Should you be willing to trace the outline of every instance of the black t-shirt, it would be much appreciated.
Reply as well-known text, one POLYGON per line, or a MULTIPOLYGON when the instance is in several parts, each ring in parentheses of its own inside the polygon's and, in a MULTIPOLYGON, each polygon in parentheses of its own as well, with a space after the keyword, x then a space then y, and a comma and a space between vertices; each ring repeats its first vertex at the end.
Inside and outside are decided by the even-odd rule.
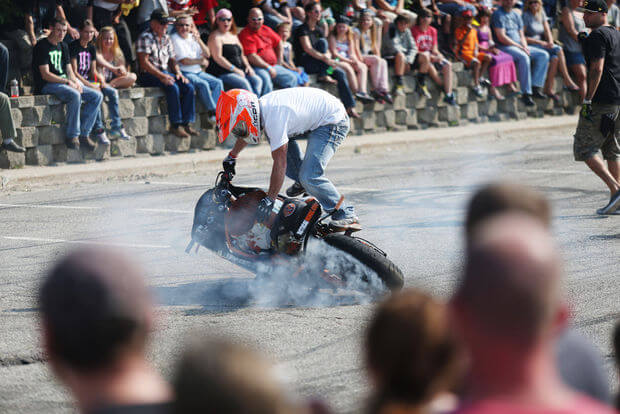
POLYGON ((126 405, 117 405, 101 407, 91 411, 87 414, 167 414, 172 412, 172 403, 158 403, 156 404, 126 405))
POLYGON ((54 18, 56 14, 56 9, 58 5, 62 5, 62 0, 20 0, 16 3, 20 5, 24 14, 30 15, 33 19, 35 35, 37 35, 44 29, 45 29, 54 18))
POLYGON ((81 46, 79 39, 72 41, 69 47, 69 52, 71 60, 76 59, 78 73, 85 78, 89 80, 92 63, 96 58, 96 49, 94 45, 90 43, 85 47, 81 46))
POLYGON ((320 39, 324 37, 322 32, 317 25, 314 30, 311 30, 307 24, 308 23, 304 23, 298 27, 295 32, 293 49, 294 47, 295 58, 296 64, 301 65, 302 59, 306 54, 301 44, 300 39, 303 36, 308 36, 311 44, 313 48, 317 49, 317 43, 320 39))
POLYGON ((79 27, 79 26, 87 17, 87 11, 88 7, 93 5, 93 0, 61 0, 62 2, 65 13, 70 25, 75 28, 79 27))
POLYGON ((65 78, 67 77, 66 68, 70 61, 67 45, 61 42, 56 45, 52 45, 47 38, 42 38, 36 45, 33 50, 33 68, 36 93, 40 93, 41 89, 46 83, 42 78, 40 73, 39 66, 48 65, 50 72, 58 76, 65 78))
POLYGON ((585 41, 583 49, 588 69, 591 61, 604 58, 604 67, 600 82, 592 101, 597 103, 608 104, 620 104, 620 33, 615 28, 608 26, 601 26, 591 32, 585 41))

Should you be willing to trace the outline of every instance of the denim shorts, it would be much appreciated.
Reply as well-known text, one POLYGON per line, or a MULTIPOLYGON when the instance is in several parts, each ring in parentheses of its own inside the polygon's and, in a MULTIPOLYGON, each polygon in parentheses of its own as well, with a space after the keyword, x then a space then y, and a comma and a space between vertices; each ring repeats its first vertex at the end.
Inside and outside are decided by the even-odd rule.
POLYGON ((585 59, 582 53, 580 52, 573 52, 565 51, 566 62, 568 66, 573 65, 581 64, 584 65, 586 64, 585 59))

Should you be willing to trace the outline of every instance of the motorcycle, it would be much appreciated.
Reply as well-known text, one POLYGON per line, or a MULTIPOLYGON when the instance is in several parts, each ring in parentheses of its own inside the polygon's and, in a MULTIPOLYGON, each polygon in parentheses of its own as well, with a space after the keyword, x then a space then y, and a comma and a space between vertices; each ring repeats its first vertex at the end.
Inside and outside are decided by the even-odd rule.
POLYGON ((232 184, 232 176, 222 171, 217 175, 215 186, 204 193, 196 204, 190 242, 185 250, 188 254, 196 244, 196 253, 201 245, 221 257, 261 277, 268 277, 277 273, 296 278, 309 279, 331 289, 350 288, 372 294, 378 294, 387 290, 400 290, 404 282, 402 271, 387 258, 387 254, 367 240, 351 235, 361 229, 358 224, 338 229, 327 222, 332 213, 324 213, 318 201, 312 197, 300 198, 289 198, 279 195, 275 201, 271 216, 263 223, 258 223, 255 217, 258 204, 267 194, 259 188, 236 186, 232 184))

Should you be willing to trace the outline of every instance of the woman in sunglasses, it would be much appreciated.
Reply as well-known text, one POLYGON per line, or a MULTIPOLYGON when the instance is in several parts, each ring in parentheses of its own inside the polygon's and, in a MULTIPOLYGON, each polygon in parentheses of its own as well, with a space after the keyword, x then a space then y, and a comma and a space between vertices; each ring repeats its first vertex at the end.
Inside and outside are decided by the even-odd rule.
POLYGON ((237 36, 237 28, 232 16, 231 10, 225 9, 220 9, 216 15, 216 28, 210 35, 208 41, 208 47, 212 55, 209 67, 208 72, 222 80, 226 89, 244 89, 252 92, 262 97, 263 92, 263 81, 253 70, 243 52, 243 48, 237 36))
POLYGON ((556 103, 560 101, 560 97, 554 93, 555 76, 559 67, 562 76, 566 87, 570 90, 579 90, 579 86, 572 79, 568 71, 564 54, 560 46, 554 44, 551 32, 541 0, 528 0, 522 15, 523 24, 527 43, 532 47, 542 50, 548 53, 550 57, 546 81, 542 92, 553 99, 556 103))

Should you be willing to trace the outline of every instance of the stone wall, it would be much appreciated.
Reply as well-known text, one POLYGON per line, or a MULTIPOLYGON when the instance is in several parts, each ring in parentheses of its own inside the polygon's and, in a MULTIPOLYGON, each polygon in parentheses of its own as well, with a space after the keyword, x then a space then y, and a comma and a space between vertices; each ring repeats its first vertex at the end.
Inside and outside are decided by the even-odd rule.
MULTIPOLYGON (((0 151, 0 168, 19 168, 25 165, 47 165, 99 161, 116 157, 151 156, 191 151, 215 149, 216 141, 214 127, 209 122, 205 108, 197 102, 197 119, 194 127, 203 131, 200 137, 180 138, 166 133, 168 125, 165 96, 159 88, 134 88, 120 91, 120 114, 128 134, 133 137, 128 141, 113 140, 110 146, 98 146, 94 152, 67 149, 64 143, 65 131, 63 123, 65 116, 65 107, 55 97, 46 95, 11 98, 12 113, 17 129, 16 141, 27 149, 25 154, 0 151)), ((550 99, 536 100, 536 106, 527 109, 516 96, 500 102, 486 97, 478 98, 471 92, 471 72, 464 69, 462 63, 453 63, 454 85, 457 96, 458 106, 448 106, 442 100, 443 94, 431 80, 427 82, 433 98, 428 99, 415 93, 415 78, 404 76, 406 96, 395 97, 394 105, 373 103, 367 104, 357 103, 357 111, 362 115, 362 119, 355 119, 352 124, 352 134, 376 133, 391 130, 398 130, 465 125, 471 122, 475 123, 557 115, 574 112, 579 102, 578 95, 562 89, 561 79, 556 79, 556 86, 562 101, 557 105, 550 99)), ((336 85, 318 84, 312 76, 313 84, 337 95, 336 85)), ((107 108, 104 103, 104 115, 107 119, 107 108)))

